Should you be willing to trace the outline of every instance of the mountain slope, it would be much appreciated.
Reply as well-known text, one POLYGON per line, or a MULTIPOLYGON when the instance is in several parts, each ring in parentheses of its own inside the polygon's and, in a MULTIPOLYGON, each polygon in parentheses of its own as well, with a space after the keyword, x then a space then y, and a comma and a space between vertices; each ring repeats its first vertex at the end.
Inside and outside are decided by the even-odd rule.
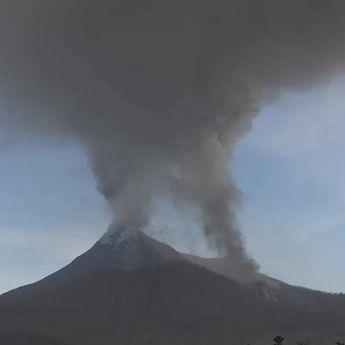
POLYGON ((93 344, 103 338, 105 343, 121 336, 130 339, 133 335, 137 337, 169 334, 173 337, 204 336, 217 333, 225 329, 232 332, 240 333, 244 330, 239 325, 249 323, 249 318, 255 319, 256 310, 267 307, 266 303, 262 300, 249 288, 244 288, 240 284, 188 263, 180 262, 146 267, 133 272, 115 271, 117 270, 96 272, 59 287, 43 291, 39 290, 26 292, 14 298, 10 295, 4 296, 0 301, 0 314, 2 318, 0 334, 13 332, 13 329, 19 329, 36 334, 41 332, 42 336, 63 335, 63 340, 74 341, 87 338, 93 344))
POLYGON ((20 293, 27 288, 32 288, 33 284, 37 288, 50 288, 76 280, 91 273, 100 271, 113 270, 132 271, 144 267, 169 262, 185 260, 182 254, 178 252, 171 247, 163 243, 153 239, 141 232, 130 234, 126 234, 120 230, 116 231, 110 228, 100 240, 86 252, 79 256, 69 264, 61 269, 38 282, 17 289, 12 292, 20 293))
POLYGON ((342 294, 332 294, 301 287, 291 285, 263 274, 258 273, 256 282, 251 281, 246 279, 247 277, 234 267, 229 259, 223 258, 204 258, 191 255, 185 255, 185 258, 191 262, 201 267, 203 267, 221 275, 237 281, 246 285, 252 286, 261 296, 268 300, 285 304, 291 305, 311 311, 316 310, 320 310, 329 308, 334 310, 341 307, 345 312, 345 296, 342 294))
POLYGON ((95 272, 79 279, 54 288, 44 290, 34 289, 13 297, 9 294, 0 298, 0 344, 6 344, 5 340, 11 344, 21 335, 26 335, 18 345, 36 345, 40 339, 51 339, 41 344, 84 344, 142 344, 146 342, 150 344, 208 344, 212 343, 225 344, 243 341, 250 341, 257 344, 266 342, 279 332, 295 340, 308 334, 316 345, 322 339, 333 340, 345 335, 344 313, 338 314, 334 310, 320 309, 313 312, 282 303, 273 303, 262 298, 252 289, 227 278, 186 262, 178 262, 146 267, 130 272, 116 270, 95 272))
MULTIPOLYGON (((319 293, 311 290, 292 287, 286 284, 275 286, 275 299, 266 297, 262 283, 267 289, 267 282, 261 281, 254 284, 241 283, 220 272, 216 273, 187 261, 184 256, 173 249, 140 233, 129 236, 117 232, 107 234, 89 250, 60 271, 36 283, 0 296, 0 344, 33 345, 108 345, 118 343, 122 345, 137 345, 216 344, 220 345, 245 341, 257 344, 266 343, 276 334, 283 334, 295 340, 306 335, 316 344, 339 339, 345 336, 345 297, 319 293)), ((212 261, 212 269, 216 270, 215 262, 220 260, 212 261)))

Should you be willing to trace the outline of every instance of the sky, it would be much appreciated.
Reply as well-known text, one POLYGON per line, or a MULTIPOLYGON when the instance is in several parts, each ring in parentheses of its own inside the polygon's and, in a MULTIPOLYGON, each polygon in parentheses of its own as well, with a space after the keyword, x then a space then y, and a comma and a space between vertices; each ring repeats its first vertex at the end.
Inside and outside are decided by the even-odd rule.
MULTIPOLYGON (((232 165, 235 179, 243 193, 242 205, 239 209, 239 222, 245 236, 249 253, 261 265, 261 271, 289 283, 332 292, 345 291, 345 276, 343 272, 345 237, 345 186, 343 182, 345 169, 344 155, 345 151, 345 78, 340 78, 321 87, 301 93, 287 93, 268 106, 264 107, 255 121, 251 132, 239 142, 232 165)), ((33 282, 62 267, 91 246, 105 231, 112 218, 106 204, 96 190, 96 185, 84 152, 72 142, 50 142, 24 136, 19 140, 13 140, 10 133, 0 133, 0 293, 27 283, 33 282)), ((192 216, 185 214, 182 222, 170 207, 162 203, 149 233, 159 239, 167 241, 178 249, 205 256, 213 255, 199 234, 192 216), (189 236, 181 236, 187 226, 192 229, 189 236)))

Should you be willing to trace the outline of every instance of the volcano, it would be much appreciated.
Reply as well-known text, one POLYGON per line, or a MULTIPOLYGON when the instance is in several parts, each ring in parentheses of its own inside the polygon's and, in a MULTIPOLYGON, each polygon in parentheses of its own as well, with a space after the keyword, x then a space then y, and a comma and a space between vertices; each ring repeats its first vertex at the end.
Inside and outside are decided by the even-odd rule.
POLYGON ((0 297, 0 344, 33 345, 53 345, 168 344, 222 344, 249 342, 258 344, 266 343, 276 334, 282 334, 294 340, 307 337, 316 344, 339 339, 345 336, 345 297, 292 286, 260 274, 255 282, 243 281, 241 277, 231 269, 231 264, 225 259, 205 259, 184 255, 165 244, 157 241, 140 232, 129 234, 123 231, 110 229, 92 248, 65 267, 40 281, 9 292, 0 297))
POLYGON ((180 261, 184 259, 183 255, 164 243, 154 240, 142 232, 127 233, 123 229, 110 227, 106 233, 96 242, 94 246, 71 262, 70 264, 60 270, 40 281, 37 285, 42 287, 46 287, 58 285, 73 281, 94 272, 113 270, 118 270, 128 272, 142 268, 175 261, 180 261))

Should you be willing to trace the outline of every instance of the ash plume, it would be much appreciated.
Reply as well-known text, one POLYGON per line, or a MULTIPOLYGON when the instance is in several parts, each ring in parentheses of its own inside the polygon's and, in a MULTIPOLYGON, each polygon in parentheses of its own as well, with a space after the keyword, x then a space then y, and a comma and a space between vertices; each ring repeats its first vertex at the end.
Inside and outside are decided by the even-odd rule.
POLYGON ((247 256, 235 216, 236 206, 241 196, 227 168, 237 140, 250 130, 251 123, 262 105, 290 89, 303 90, 326 80, 343 69, 345 62, 345 2, 341 0, 57 0, 0 0, 0 86, 1 116, 8 126, 25 128, 42 135, 71 137, 86 148, 98 183, 99 190, 109 202, 114 212, 114 222, 129 231, 135 231, 149 225, 154 197, 167 197, 191 205, 199 210, 204 233, 211 243, 251 274, 257 269, 256 263, 247 256))

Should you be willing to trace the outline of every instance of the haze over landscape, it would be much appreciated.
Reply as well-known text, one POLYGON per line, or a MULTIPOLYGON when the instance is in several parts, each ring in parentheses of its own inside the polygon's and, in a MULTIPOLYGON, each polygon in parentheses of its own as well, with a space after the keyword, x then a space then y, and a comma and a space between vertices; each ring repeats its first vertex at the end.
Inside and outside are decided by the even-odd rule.
POLYGON ((239 340, 265 343, 274 333, 285 333, 293 339, 303 336, 316 343, 344 336, 345 298, 343 294, 345 282, 342 272, 345 219, 343 215, 345 196, 343 185, 345 58, 345 2, 340 0, 322 1, 231 0, 195 1, 116 0, 86 1, 1 0, 0 5, 0 189, 0 293, 22 286, 0 296, 0 341, 28 345, 36 344, 77 345, 82 340, 106 345, 120 341, 124 344, 226 343, 239 340))

